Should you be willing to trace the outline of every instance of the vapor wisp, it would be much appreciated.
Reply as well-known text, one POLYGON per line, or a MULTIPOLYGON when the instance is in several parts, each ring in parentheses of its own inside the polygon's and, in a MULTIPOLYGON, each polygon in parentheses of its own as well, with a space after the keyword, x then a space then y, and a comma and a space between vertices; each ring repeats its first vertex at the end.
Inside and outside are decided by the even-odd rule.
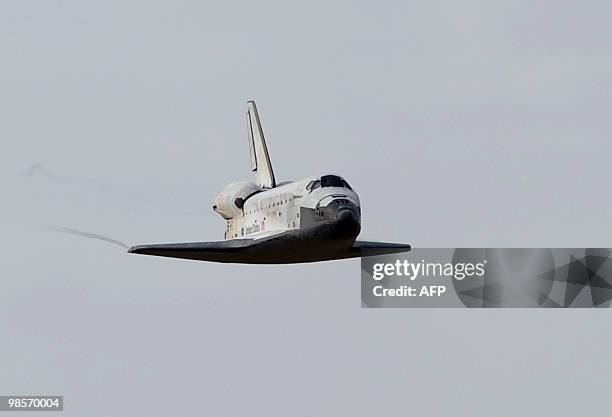
POLYGON ((94 233, 86 232, 66 227, 48 226, 44 226, 45 229, 54 231, 73 235, 107 242, 115 245, 120 246, 125 249, 129 249, 128 245, 118 240, 102 235, 94 233))
POLYGON ((111 198, 118 198, 125 201, 143 204, 169 214, 180 215, 200 216, 206 209, 186 210, 178 209, 170 207, 165 204, 143 196, 131 191, 116 189, 112 186, 95 179, 88 179, 81 176, 70 176, 58 175, 40 163, 35 163, 22 173, 22 177, 29 179, 33 179, 37 177, 41 177, 51 182, 62 186, 69 187, 79 192, 96 193, 111 198))

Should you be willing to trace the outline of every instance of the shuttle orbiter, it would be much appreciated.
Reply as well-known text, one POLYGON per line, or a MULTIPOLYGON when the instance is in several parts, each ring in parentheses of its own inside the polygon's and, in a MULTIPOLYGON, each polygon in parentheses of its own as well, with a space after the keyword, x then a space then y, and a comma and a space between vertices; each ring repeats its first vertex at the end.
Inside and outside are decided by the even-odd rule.
POLYGON ((360 231, 361 208, 359 198, 347 181, 338 175, 326 175, 311 177, 295 182, 284 182, 277 185, 255 103, 248 101, 247 122, 251 167, 255 174, 255 182, 231 182, 214 200, 213 209, 226 220, 225 241, 141 245, 130 247, 129 253, 229 263, 276 264, 309 262, 405 252, 410 250, 409 244, 355 241, 360 231))

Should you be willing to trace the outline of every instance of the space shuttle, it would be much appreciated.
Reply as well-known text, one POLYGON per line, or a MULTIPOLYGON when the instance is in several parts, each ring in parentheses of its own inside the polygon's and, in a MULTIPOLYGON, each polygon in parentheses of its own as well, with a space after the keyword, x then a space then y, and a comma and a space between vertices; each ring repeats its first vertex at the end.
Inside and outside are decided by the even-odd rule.
POLYGON ((251 169, 254 174, 254 181, 239 181, 228 184, 214 200, 212 208, 226 221, 223 241, 140 245, 129 248, 128 253, 215 262, 255 264, 280 264, 312 262, 406 252, 410 251, 410 245, 406 244, 361 241, 356 239, 361 230, 361 207, 358 195, 345 179, 338 175, 330 174, 305 178, 299 181, 277 183, 273 170, 255 101, 249 101, 246 116, 251 169))

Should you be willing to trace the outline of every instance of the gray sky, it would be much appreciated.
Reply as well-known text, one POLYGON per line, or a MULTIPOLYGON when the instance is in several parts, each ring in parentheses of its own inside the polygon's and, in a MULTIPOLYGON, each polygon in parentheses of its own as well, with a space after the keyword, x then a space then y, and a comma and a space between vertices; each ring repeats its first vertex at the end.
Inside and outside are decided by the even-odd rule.
POLYGON ((212 199, 228 181, 250 178, 244 114, 248 98, 257 100, 277 178, 283 181, 331 171, 345 176, 359 193, 363 208, 363 238, 411 243, 421 247, 493 246, 544 247, 610 247, 612 59, 610 51, 612 4, 607 1, 576 1, 282 2, 108 1, 95 4, 74 1, 38 2, 8 1, 0 3, 0 185, 3 191, 0 256, 0 394, 64 394, 66 416, 202 415, 221 416, 518 416, 578 416, 607 414, 611 365, 610 315, 605 311, 360 310, 359 260, 288 266, 239 266, 129 256, 118 246, 40 229, 44 225, 69 227, 109 236, 129 244, 221 239, 225 223, 210 208, 212 199), (21 176, 34 163, 41 163, 52 175, 21 176))

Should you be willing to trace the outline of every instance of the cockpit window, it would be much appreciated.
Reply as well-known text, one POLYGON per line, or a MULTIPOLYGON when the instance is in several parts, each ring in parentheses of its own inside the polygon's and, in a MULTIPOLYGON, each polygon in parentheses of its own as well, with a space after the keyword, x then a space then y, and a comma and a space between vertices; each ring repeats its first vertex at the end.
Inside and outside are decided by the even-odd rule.
POLYGON ((352 190, 350 186, 345 180, 338 176, 332 175, 321 176, 321 186, 324 187, 333 187, 346 188, 352 190))
POLYGON ((312 191, 320 187, 321 187, 321 181, 319 180, 314 180, 316 181, 312 181, 307 185, 306 189, 309 191, 312 191))
POLYGON ((339 177, 334 175, 326 175, 321 177, 321 186, 324 187, 341 187, 343 186, 342 182, 343 182, 342 178, 339 177))
POLYGON ((331 187, 346 188, 352 190, 351 186, 342 178, 334 175, 325 175, 327 176, 322 176, 320 180, 315 180, 310 182, 305 188, 310 192, 318 188, 323 187, 331 187))

